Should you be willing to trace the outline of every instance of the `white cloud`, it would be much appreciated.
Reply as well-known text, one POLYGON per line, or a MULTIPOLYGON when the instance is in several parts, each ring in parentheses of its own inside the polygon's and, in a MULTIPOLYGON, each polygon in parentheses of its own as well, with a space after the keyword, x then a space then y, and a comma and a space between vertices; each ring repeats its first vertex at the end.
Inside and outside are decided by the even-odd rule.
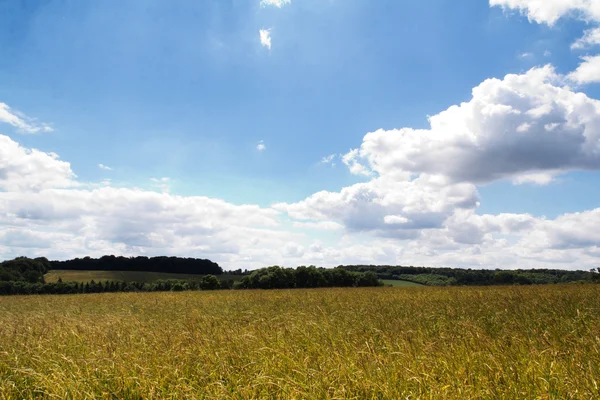
POLYGON ((265 151, 266 149, 266 145, 265 145, 263 140, 262 140, 257 144, 256 149, 260 152, 265 151))
POLYGON ((571 49, 584 49, 591 46, 600 45, 600 28, 596 28, 585 31, 584 36, 572 44, 571 49))
POLYGON ((407 224, 411 221, 409 219, 403 216, 395 215, 388 215, 384 217, 384 222, 385 224, 394 225, 402 225, 407 224))
POLYGON ((274 6, 279 8, 283 7, 283 6, 291 3, 291 0, 261 0, 261 1, 260 5, 263 7, 270 6, 274 6))
MULTIPOLYGON (((553 220, 549 220, 541 221, 536 227, 537 229, 531 235, 536 238, 544 237, 541 241, 529 240, 529 243, 534 247, 539 248, 541 244, 547 244, 546 248, 558 249, 600 247, 600 232, 597 228, 600 223, 600 208, 594 210, 576 213, 565 214, 553 220)), ((523 241, 528 242, 527 237, 523 241)))
POLYGON ((512 180, 514 184, 518 185, 528 183, 532 183, 540 185, 546 185, 553 181, 555 176, 561 172, 542 172, 540 173, 531 173, 523 175, 519 175, 512 180))
POLYGON ((342 157, 342 162, 347 166, 348 166, 350 171, 354 174, 358 175, 371 176, 372 172, 366 167, 358 162, 359 153, 358 148, 350 151, 342 157))
MULTIPOLYGON (((152 183, 162 191, 112 187, 111 181, 86 185, 79 183, 68 162, 63 161, 55 154, 24 148, 6 136, 0 136, 0 259, 19 255, 42 256, 57 259, 108 254, 125 255, 170 255, 211 258, 227 268, 256 268, 276 264, 290 266, 314 264, 325 266, 360 263, 496 268, 520 267, 585 268, 596 265, 600 256, 600 209, 559 216, 552 220, 525 214, 478 215, 479 197, 476 184, 505 178, 517 183, 547 184, 557 175, 574 169, 600 169, 600 103, 563 85, 565 80, 548 66, 500 79, 490 79, 473 89, 473 99, 430 117, 430 130, 405 129, 367 133, 360 147, 341 157, 350 170, 370 180, 337 190, 318 192, 299 202, 277 204, 268 209, 254 205, 234 205, 223 200, 199 196, 180 196, 169 193, 170 178, 152 178, 152 183), (320 236, 324 243, 308 236, 312 233, 320 236)), ((258 142, 257 151, 266 149, 263 141, 258 142)))
POLYGON ((407 128, 388 131, 380 130, 366 134, 360 149, 351 150, 343 159, 353 173, 367 174, 371 172, 381 176, 393 176, 400 181, 422 173, 445 176, 452 182, 484 183, 506 178, 521 182, 534 179, 538 183, 549 180, 551 175, 573 170, 600 169, 600 102, 560 85, 563 78, 555 73, 552 66, 532 69, 522 75, 508 75, 503 79, 488 79, 475 88, 471 101, 450 108, 430 118, 430 129, 418 130, 407 128))
POLYGON ((339 192, 319 192, 298 203, 276 203, 273 208, 285 212, 294 219, 308 221, 333 221, 341 224, 347 229, 354 232, 365 231, 388 237, 408 238, 417 236, 420 230, 437 228, 441 227, 445 219, 452 215, 457 208, 475 208, 478 203, 478 193, 472 184, 452 184, 438 177, 423 175, 412 181, 399 181, 385 177, 377 178, 365 183, 360 183, 344 188, 339 192))
POLYGON ((99 168, 105 170, 110 171, 113 169, 110 167, 102 164, 98 164, 98 166, 99 168))
POLYGON ((58 155, 51 153, 47 153, 34 149, 26 149, 6 136, 0 134, 0 189, 8 191, 25 191, 38 192, 45 189, 72 187, 77 185, 75 180, 76 176, 72 171, 69 163, 59 160, 58 155))
POLYGON ((552 54, 552 52, 548 50, 546 50, 546 52, 545 50, 543 54, 544 56, 545 57, 550 57, 552 54))
MULTIPOLYGON (((518 75, 508 75, 503 79, 490 79, 475 88, 470 101, 450 108, 430 118, 431 127, 427 130, 404 129, 387 131, 380 130, 366 135, 360 148, 352 150, 342 158, 352 172, 371 177, 370 181, 352 185, 337 192, 321 191, 299 202, 274 204, 274 208, 299 221, 294 227, 334 221, 344 227, 345 239, 334 248, 320 247, 333 260, 345 260, 404 264, 493 268, 522 267, 583 267, 593 264, 600 253, 595 251, 596 241, 564 234, 562 245, 555 231, 563 232, 562 216, 553 221, 524 214, 476 215, 479 199, 475 184, 510 178, 515 183, 549 184, 556 175, 577 169, 600 169, 600 102, 563 86, 564 77, 557 75, 551 65, 518 75)), ((319 252, 310 250, 308 256, 318 258, 319 252)))
POLYGON ((38 122, 34 119, 29 117, 10 108, 7 104, 0 102, 0 121, 11 125, 16 128, 18 132, 25 133, 30 133, 51 132, 54 130, 47 124, 38 122))
POLYGON ((448 236, 453 239, 456 243, 469 244, 482 244, 487 235, 494 233, 505 235, 511 235, 523 233, 532 229, 539 220, 528 214, 521 214, 477 215, 471 210, 465 210, 456 213, 445 222, 445 230, 448 236))
POLYGON ((557 20, 564 16, 571 15, 577 16, 585 20, 591 20, 600 21, 600 3, 596 0, 490 0, 490 6, 499 6, 505 9, 512 9, 517 10, 528 17, 529 20, 550 25, 555 24, 557 20))
POLYGON ((284 257, 291 258, 295 258, 302 257, 304 254, 304 247, 296 243, 290 242, 291 243, 287 243, 283 249, 282 253, 284 257))
POLYGON ((260 41, 261 45, 269 49, 271 49, 271 29, 260 29, 259 32, 260 41))
MULTIPOLYGON (((0 258, 9 258, 17 255, 46 256, 54 259, 111 254, 130 256, 137 255, 171 255, 211 258, 226 268, 256 268, 275 264, 291 266, 312 264, 326 266, 355 263, 497 268, 522 267, 584 268, 595 264, 600 257, 600 241, 596 228, 600 223, 600 209, 578 214, 568 214, 552 220, 517 214, 475 215, 473 200, 468 200, 458 207, 468 192, 477 195, 472 186, 446 187, 447 183, 437 178, 420 177, 418 183, 404 182, 398 187, 389 187, 391 183, 374 181, 351 188, 341 194, 330 193, 326 196, 335 200, 333 204, 307 204, 305 209, 297 205, 293 206, 296 216, 337 213, 344 221, 355 220, 362 213, 366 213, 362 221, 368 229, 372 217, 378 218, 378 225, 368 237, 356 231, 328 244, 314 241, 302 234, 282 228, 278 211, 253 205, 236 206, 221 200, 198 196, 180 196, 137 189, 102 187, 91 189, 50 186, 37 192, 30 191, 27 186, 9 185, 11 189, 0 192, 0 258), (429 229, 413 229, 401 234, 403 228, 428 215, 430 219, 429 229), (507 235, 514 237, 510 243, 502 237, 507 235)), ((341 224, 328 220, 293 223, 295 228, 332 229, 332 234, 342 228, 341 224)), ((56 176, 49 181, 60 181, 65 173, 52 169, 56 176)), ((48 163, 58 162, 52 156, 48 163)), ((170 181, 160 178, 158 182, 170 181)), ((24 171, 17 169, 26 178, 24 171)))
POLYGON ((298 228, 304 229, 327 230, 339 230, 344 229, 344 226, 338 223, 331 221, 306 222, 299 222, 295 221, 297 222, 293 222, 293 227, 298 228))
POLYGON ((521 54, 520 53, 519 58, 524 59, 528 59, 533 57, 534 56, 533 53, 527 52, 521 54))
MULTIPOLYGON (((83 185, 78 183, 68 163, 59 160, 57 155, 24 148, 5 136, 0 135, 0 259, 23 255, 37 256, 42 255, 52 258, 69 258, 77 256, 100 256, 106 254, 137 255, 174 255, 212 258, 227 267, 255 268, 280 262, 282 256, 277 250, 292 242, 301 245, 306 236, 292 232, 280 230, 279 211, 254 205, 234 205, 221 200, 198 196, 182 196, 145 190, 112 187, 109 181, 102 185, 83 185)), ((152 182, 159 187, 170 184, 170 178, 153 178, 152 182)))
POLYGON ((513 246, 503 243, 505 247, 523 256, 533 257, 541 252, 571 249, 593 249, 600 246, 600 234, 596 228, 600 221, 600 209, 576 213, 563 214, 555 219, 536 218, 528 214, 477 215, 470 211, 460 212, 447 220, 445 233, 457 243, 466 244, 478 244, 493 243, 495 234, 512 236, 518 240, 513 246))
MULTIPOLYGON (((121 189, 110 187, 104 187, 91 190, 75 189, 48 189, 39 193, 15 192, 0 192, 0 226, 30 232, 43 236, 48 231, 62 236, 53 241, 52 250, 42 249, 39 254, 60 258, 89 255, 115 254, 130 255, 141 254, 195 256, 211 257, 221 262, 238 260, 250 254, 253 249, 282 248, 286 242, 294 238, 293 234, 274 230, 278 225, 277 212, 251 205, 236 206, 217 199, 191 196, 185 197, 136 189, 121 189)), ((259 263, 277 262, 277 258, 272 259, 266 258, 259 259, 259 263)), ((0 245, 8 244, 0 241, 0 245)))
POLYGON ((568 77, 571 80, 579 84, 584 84, 595 83, 600 82, 600 55, 595 56, 587 56, 583 57, 583 61, 577 69, 569 74, 568 77))

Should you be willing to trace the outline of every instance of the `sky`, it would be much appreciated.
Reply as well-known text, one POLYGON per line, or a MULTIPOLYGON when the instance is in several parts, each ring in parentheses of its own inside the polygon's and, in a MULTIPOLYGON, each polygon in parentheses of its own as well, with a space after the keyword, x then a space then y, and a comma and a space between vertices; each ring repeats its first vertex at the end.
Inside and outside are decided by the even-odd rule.
POLYGON ((369 1, 365 0, 147 0, 87 2, 78 0, 0 1, 0 260, 23 256, 57 259, 111 254, 127 256, 160 255, 209 258, 228 270, 270 266, 374 264, 503 269, 524 268, 587 269, 600 265, 600 0, 369 1))

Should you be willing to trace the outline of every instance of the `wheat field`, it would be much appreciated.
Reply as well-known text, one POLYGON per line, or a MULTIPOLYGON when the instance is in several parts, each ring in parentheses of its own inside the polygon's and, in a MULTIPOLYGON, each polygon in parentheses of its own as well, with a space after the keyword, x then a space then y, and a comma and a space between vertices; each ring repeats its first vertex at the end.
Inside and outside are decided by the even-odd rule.
POLYGON ((531 287, 318 289, 314 290, 96 294, 53 296, 0 297, 0 399, 54 398, 63 399, 190 399, 199 398, 348 399, 600 399, 600 285, 560 285, 531 287))

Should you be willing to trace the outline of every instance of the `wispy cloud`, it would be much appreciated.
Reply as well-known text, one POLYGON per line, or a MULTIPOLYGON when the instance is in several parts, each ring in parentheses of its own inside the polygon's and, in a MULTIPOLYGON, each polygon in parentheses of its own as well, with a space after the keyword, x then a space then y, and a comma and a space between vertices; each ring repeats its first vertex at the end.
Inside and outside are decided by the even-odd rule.
POLYGON ((271 50, 271 29, 260 29, 259 32, 260 41, 262 46, 266 47, 271 50))
POLYGON ((166 177, 161 177, 163 178, 152 178, 150 179, 155 185, 157 187, 164 193, 168 193, 170 190, 170 186, 169 181, 170 183, 170 178, 166 177))
POLYGON ((335 165, 336 154, 331 154, 327 156, 325 156, 323 157, 320 162, 322 164, 330 164, 331 166, 335 166, 336 164, 335 165))
POLYGON ((47 124, 38 122, 38 121, 10 108, 7 104, 0 102, 0 122, 3 122, 13 126, 20 132, 33 134, 43 132, 51 132, 54 130, 47 124))
POLYGON ((280 8, 286 5, 291 3, 291 0, 261 0, 260 4, 262 7, 273 6, 280 8))
POLYGON ((99 168, 105 170, 110 171, 113 169, 110 167, 102 164, 98 164, 98 166, 99 168))
POLYGON ((265 151, 266 149, 266 145, 265 145, 263 140, 262 140, 257 144, 256 149, 260 152, 265 151))

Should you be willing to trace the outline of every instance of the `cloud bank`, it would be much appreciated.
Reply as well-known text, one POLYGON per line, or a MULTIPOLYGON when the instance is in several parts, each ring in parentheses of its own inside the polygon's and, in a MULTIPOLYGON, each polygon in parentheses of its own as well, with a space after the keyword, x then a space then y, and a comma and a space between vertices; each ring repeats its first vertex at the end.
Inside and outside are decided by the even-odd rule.
MULTIPOLYGON (((255 268, 276 264, 292 266, 303 264, 330 266, 352 263, 418 265, 482 268, 592 268, 600 261, 600 209, 565 214, 553 219, 525 214, 477 214, 480 200, 477 186, 507 179, 515 184, 549 184, 556 176, 577 170, 600 170, 600 102, 570 86, 600 82, 598 56, 586 55, 578 69, 563 77, 550 65, 534 68, 526 72, 488 79, 473 88, 471 99, 430 116, 428 129, 405 128, 367 132, 359 146, 340 156, 344 165, 362 181, 334 191, 320 191, 298 201, 263 207, 255 205, 235 205, 216 198, 170 194, 168 178, 153 179, 157 191, 81 182, 68 163, 53 153, 24 147, 10 137, 0 135, 0 258, 22 255, 64 258, 109 254, 130 255, 172 255, 208 257, 228 268, 255 268)), ((590 0, 490 0, 490 5, 520 12, 534 22, 552 26, 563 17, 575 17, 596 26, 600 19, 600 3, 590 0)), ((50 127, 0 104, 0 120, 24 134, 51 131, 50 127)), ((573 50, 589 49, 600 43, 597 27, 592 25, 572 46, 573 50)), ((259 30, 260 45, 271 49, 270 29, 259 30)), ((283 7, 289 0, 263 0, 261 6, 283 7)), ((333 163, 333 155, 322 158, 322 164, 333 163)), ((267 147, 260 141, 255 149, 262 152, 267 147)))

